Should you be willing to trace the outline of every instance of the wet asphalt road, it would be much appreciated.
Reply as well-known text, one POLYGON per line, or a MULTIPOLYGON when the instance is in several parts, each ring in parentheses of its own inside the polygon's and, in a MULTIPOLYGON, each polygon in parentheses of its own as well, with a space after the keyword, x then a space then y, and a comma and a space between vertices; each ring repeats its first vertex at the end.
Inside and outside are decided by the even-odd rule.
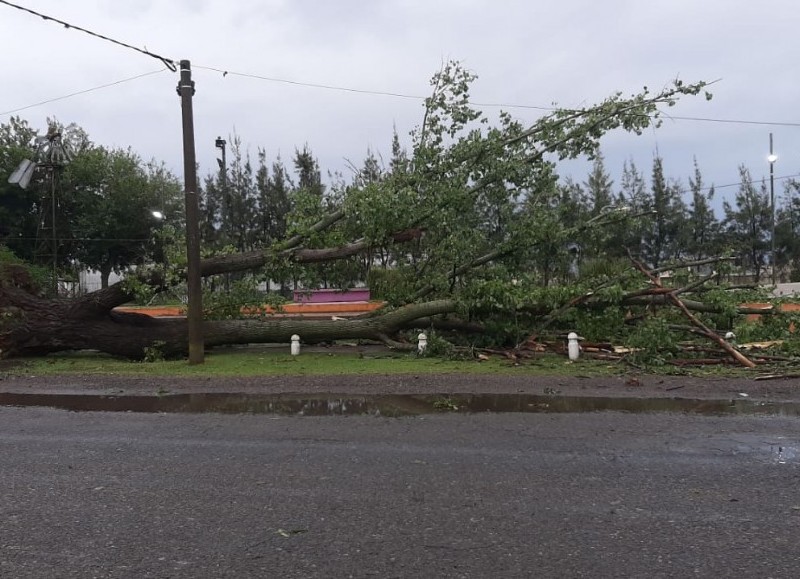
POLYGON ((187 578, 224 577, 800 577, 800 419, 767 417, 703 417, 672 414, 448 414, 396 419, 369 417, 276 417, 265 415, 178 415, 115 413, 75 413, 45 409, 0 408, 0 578, 76 577, 187 578))

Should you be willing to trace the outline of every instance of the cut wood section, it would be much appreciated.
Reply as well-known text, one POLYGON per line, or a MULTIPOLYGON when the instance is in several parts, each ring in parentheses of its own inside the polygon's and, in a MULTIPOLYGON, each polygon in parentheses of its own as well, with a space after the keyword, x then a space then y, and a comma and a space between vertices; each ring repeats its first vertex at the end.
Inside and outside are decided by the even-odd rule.
MULTIPOLYGON (((767 303, 748 303, 741 306, 748 308, 761 309, 766 313, 772 311, 774 305, 767 303)), ((779 310, 782 312, 793 312, 800 311, 800 303, 783 303, 779 305, 779 310)), ((749 314, 746 318, 750 321, 756 321, 760 319, 761 315, 759 314, 749 314)))
MULTIPOLYGON (((260 308, 248 307, 242 308, 242 314, 249 316, 258 316, 264 314, 276 317, 295 317, 324 318, 332 316, 345 317, 350 317, 374 311, 384 306, 385 302, 374 301, 370 302, 338 302, 316 303, 289 303, 278 309, 266 305, 260 308)), ((185 318, 186 306, 120 306, 113 309, 113 312, 142 314, 157 318, 170 317, 185 318)))

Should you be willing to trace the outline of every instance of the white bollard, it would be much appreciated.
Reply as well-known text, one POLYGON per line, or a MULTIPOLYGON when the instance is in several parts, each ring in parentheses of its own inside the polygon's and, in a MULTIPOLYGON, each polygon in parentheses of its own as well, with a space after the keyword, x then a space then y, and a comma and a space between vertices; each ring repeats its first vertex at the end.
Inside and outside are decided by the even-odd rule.
POLYGON ((299 335, 295 334, 291 336, 291 356, 298 356, 300 352, 300 339, 299 335))
POLYGON ((427 335, 424 333, 420 333, 418 336, 418 355, 423 355, 427 347, 427 335))
POLYGON ((578 335, 574 332, 570 332, 568 335, 568 356, 570 361, 577 361, 579 358, 580 350, 580 346, 578 340, 578 335))

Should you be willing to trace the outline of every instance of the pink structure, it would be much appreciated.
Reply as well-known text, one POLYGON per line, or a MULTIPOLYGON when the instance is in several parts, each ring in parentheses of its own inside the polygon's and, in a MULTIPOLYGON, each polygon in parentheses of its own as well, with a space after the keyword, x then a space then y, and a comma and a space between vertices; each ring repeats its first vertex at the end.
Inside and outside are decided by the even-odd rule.
POLYGON ((370 300, 370 292, 369 288, 358 288, 343 290, 332 288, 334 289, 302 290, 295 290, 293 297, 294 303, 320 303, 343 302, 365 302, 370 300))

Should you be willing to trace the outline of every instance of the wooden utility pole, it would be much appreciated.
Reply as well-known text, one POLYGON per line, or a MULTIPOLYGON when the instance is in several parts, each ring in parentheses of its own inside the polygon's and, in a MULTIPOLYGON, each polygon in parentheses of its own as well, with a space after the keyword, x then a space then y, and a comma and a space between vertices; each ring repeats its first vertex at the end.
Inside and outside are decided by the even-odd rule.
POLYGON ((177 90, 181 98, 183 134, 186 227, 187 261, 188 309, 187 313, 189 356, 189 364, 203 364, 204 358, 203 316, 200 259, 199 205, 198 201, 192 100, 194 93, 194 83, 191 79, 190 60, 180 60, 180 79, 177 90))

